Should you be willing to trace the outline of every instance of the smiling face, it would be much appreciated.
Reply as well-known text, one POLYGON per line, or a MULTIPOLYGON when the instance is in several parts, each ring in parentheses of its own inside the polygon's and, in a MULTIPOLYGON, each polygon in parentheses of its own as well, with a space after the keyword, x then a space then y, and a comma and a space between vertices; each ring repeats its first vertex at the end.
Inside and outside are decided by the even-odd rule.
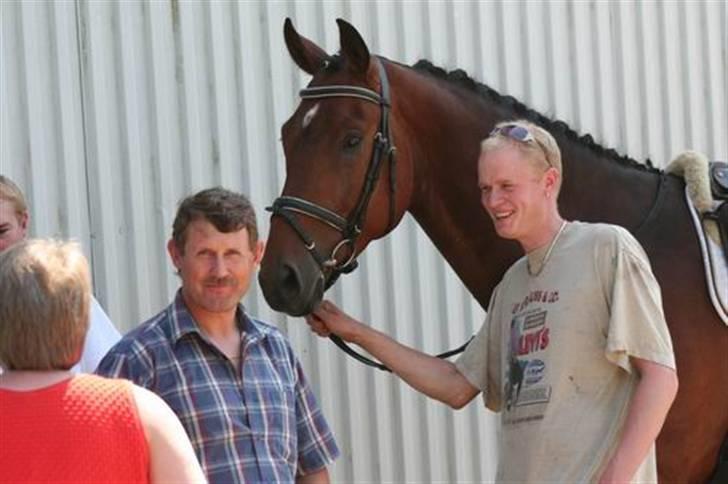
POLYGON ((213 224, 204 219, 198 219, 189 223, 185 232, 185 240, 183 250, 179 249, 173 239, 168 242, 168 250, 182 280, 182 293, 186 304, 199 323, 204 321, 207 316, 216 316, 227 313, 234 313, 241 298, 247 293, 252 278, 263 253, 263 242, 259 241, 251 246, 247 229, 243 228, 239 230, 227 233, 219 232, 213 224))
POLYGON ((18 214, 14 205, 9 201, 0 198, 0 253, 7 248, 25 238, 27 234, 28 218, 27 212, 18 214))
POLYGON ((527 252, 538 247, 549 229, 551 218, 556 208, 554 190, 558 176, 554 168, 546 169, 528 160, 516 146, 507 145, 499 149, 483 153, 479 159, 478 180, 481 193, 481 203, 493 221, 496 232, 500 237, 518 241, 527 252))

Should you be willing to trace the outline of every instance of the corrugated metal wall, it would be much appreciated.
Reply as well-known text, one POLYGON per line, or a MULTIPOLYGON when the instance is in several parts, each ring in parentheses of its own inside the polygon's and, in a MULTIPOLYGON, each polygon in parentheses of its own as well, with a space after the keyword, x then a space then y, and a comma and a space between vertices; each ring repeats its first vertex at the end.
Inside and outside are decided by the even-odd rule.
MULTIPOLYGON (((300 32, 332 51, 338 49, 337 16, 354 23, 374 52, 409 64, 424 57, 445 68, 459 67, 504 93, 511 94, 623 153, 662 165, 684 148, 698 149, 713 157, 728 159, 728 8, 725 1, 566 2, 508 1, 300 1, 253 2, 124 1, 2 2, 0 6, 0 171, 24 187, 33 210, 32 232, 80 238, 92 259, 96 293, 118 326, 126 331, 165 305, 178 285, 163 248, 179 198, 214 183, 246 192, 261 210, 279 193, 285 174, 278 129, 297 105, 297 90, 308 81, 289 59, 282 40, 283 18, 290 16, 300 32)), ((336 482, 429 482, 482 481, 492 479, 496 457, 494 417, 477 402, 457 413, 421 397, 393 377, 361 367, 310 334, 302 322, 271 313, 255 285, 247 303, 251 311, 279 325, 290 336, 312 380, 345 454, 333 468, 336 482)), ((344 307, 404 342, 433 353, 459 344, 478 328, 484 314, 409 217, 392 235, 369 249, 358 272, 345 278, 331 292, 344 307), (385 293, 386 280, 394 281, 395 294, 385 293)), ((268 219, 261 213, 262 231, 267 232, 268 219)))

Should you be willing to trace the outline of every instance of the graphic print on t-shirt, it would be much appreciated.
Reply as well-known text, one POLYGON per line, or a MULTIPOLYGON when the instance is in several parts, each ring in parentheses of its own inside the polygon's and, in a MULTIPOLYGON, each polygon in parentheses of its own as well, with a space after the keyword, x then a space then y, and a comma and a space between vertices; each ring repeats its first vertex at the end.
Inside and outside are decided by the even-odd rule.
POLYGON ((543 307, 558 300, 558 292, 533 291, 522 301, 513 305, 509 336, 504 392, 505 406, 505 423, 513 424, 526 421, 539 420, 543 418, 544 410, 551 397, 551 386, 548 382, 545 353, 550 341, 550 332, 547 315, 549 311, 543 307))

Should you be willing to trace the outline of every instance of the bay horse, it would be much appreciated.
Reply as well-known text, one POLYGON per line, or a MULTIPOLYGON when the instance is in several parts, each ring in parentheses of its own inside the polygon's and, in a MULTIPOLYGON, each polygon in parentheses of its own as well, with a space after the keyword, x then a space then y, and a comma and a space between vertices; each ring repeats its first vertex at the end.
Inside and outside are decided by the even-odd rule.
POLYGON ((526 118, 550 130, 562 150, 564 177, 559 203, 564 218, 618 224, 630 230, 645 248, 662 289, 664 310, 673 341, 680 383, 678 394, 657 441, 658 471, 662 482, 706 482, 715 470, 721 445, 728 430, 728 330, 710 305, 699 247, 684 197, 684 181, 600 147, 588 135, 580 137, 563 122, 553 121, 457 71, 448 74, 422 60, 412 68, 372 55, 356 28, 338 19, 341 51, 333 56, 296 32, 289 18, 283 27, 286 44, 294 63, 313 77, 297 109, 281 128, 287 174, 281 197, 274 203, 268 242, 258 278, 267 302, 274 309, 297 317, 311 312, 338 274, 353 269, 355 257, 373 240, 386 236, 408 210, 484 309, 493 290, 508 267, 522 254, 516 243, 498 238, 490 221, 481 208, 476 176, 480 142, 500 120, 526 118))

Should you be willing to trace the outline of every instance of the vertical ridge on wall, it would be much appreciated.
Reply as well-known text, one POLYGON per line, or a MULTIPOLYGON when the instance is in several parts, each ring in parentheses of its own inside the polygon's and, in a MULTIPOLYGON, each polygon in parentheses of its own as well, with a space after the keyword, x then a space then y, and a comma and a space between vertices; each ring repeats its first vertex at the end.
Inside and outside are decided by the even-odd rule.
POLYGON ((59 180, 63 194, 62 207, 80 207, 80 210, 71 209, 60 211, 60 224, 64 232, 71 233, 83 244, 85 252, 89 254, 90 246, 89 221, 88 217, 87 200, 83 135, 83 125, 75 122, 81 116, 80 101, 81 95, 79 77, 78 41, 75 30, 76 18, 74 10, 51 6, 51 37, 55 40, 52 63, 56 82, 52 89, 53 105, 58 112, 57 125, 59 129, 52 129, 58 146, 56 154, 61 161, 59 169, 60 173, 59 180))
POLYGON ((212 183, 203 177, 207 174, 204 168, 209 161, 208 156, 211 152, 211 142, 206 129, 207 125, 205 117, 207 107, 204 103, 208 100, 206 89, 208 72, 206 60, 207 56, 205 51, 208 44, 204 42, 204 10, 201 3, 192 2, 183 9, 181 4, 177 4, 179 22, 175 26, 175 44, 179 46, 178 59, 180 97, 179 102, 181 111, 183 156, 181 170, 184 175, 183 182, 186 188, 191 190, 193 186, 208 186, 212 183))
MULTIPOLYGON (((685 148, 703 150, 709 157, 728 159, 728 3, 715 1, 635 2, 388 1, 308 0, 225 2, 94 2, 31 2, 8 0, 0 4, 0 170, 11 177, 26 191, 33 212, 32 233, 77 237, 92 257, 96 294, 121 330, 127 331, 165 306, 179 285, 165 250, 178 201, 193 192, 217 184, 247 193, 257 209, 261 234, 266 237, 270 223, 264 208, 281 192, 286 173, 280 128, 299 105, 298 91, 311 79, 290 60, 282 35, 284 18, 291 17, 299 32, 333 54, 340 48, 336 18, 344 18, 357 27, 372 52, 407 65, 424 58, 447 70, 463 69, 474 79, 523 102, 550 117, 562 119, 581 134, 591 134, 597 142, 640 161, 649 158, 660 167, 685 148)), ((278 326, 290 338, 341 446, 343 456, 332 468, 334 482, 478 482, 494 480, 497 457, 498 417, 484 409, 480 398, 458 413, 419 394, 396 377, 361 366, 312 333, 301 319, 273 313, 255 282, 245 303, 250 312, 278 326)), ((327 294, 357 317, 410 346, 433 354, 458 345, 481 327, 484 312, 408 214, 394 233, 369 247, 357 272, 345 277, 327 294)))
POLYGON ((42 225, 43 229, 54 235, 60 234, 65 227, 61 226, 62 222, 59 211, 54 210, 52 201, 63 202, 63 194, 56 183, 47 190, 39 189, 45 176, 55 179, 59 177, 59 164, 55 162, 55 155, 58 151, 56 131, 57 121, 57 105, 54 101, 52 91, 54 74, 50 60, 52 55, 51 23, 50 12, 40 4, 27 3, 22 5, 19 14, 18 46, 22 56, 20 67, 19 86, 22 91, 22 107, 26 110, 23 120, 26 124, 25 137, 29 157, 36 159, 37 163, 28 167, 27 172, 29 185, 28 198, 38 220, 36 226, 42 225), (36 33, 36 22, 43 26, 43 32, 36 33))
POLYGON ((107 96, 113 100, 116 96, 112 76, 108 75, 109 65, 104 69, 99 66, 100 51, 108 52, 110 57, 114 52, 107 38, 102 37, 105 32, 111 34, 110 19, 104 16, 88 2, 81 2, 78 12, 80 20, 81 68, 84 105, 85 135, 85 157, 88 164, 87 177, 91 224, 94 243, 92 249, 96 290, 106 302, 106 311, 120 318, 124 305, 118 304, 118 300, 127 296, 120 286, 125 276, 122 263, 114 255, 120 252, 113 241, 114 227, 114 219, 103 214, 114 214, 118 213, 112 202, 115 184, 110 182, 122 183, 120 176, 112 175, 107 154, 118 152, 117 145, 100 123, 110 123, 119 118, 113 108, 113 103, 105 104, 102 100, 107 96), (114 278, 109 276, 116 267, 119 271, 114 278))
POLYGON ((147 3, 148 15, 142 28, 149 43, 147 81, 151 106, 149 124, 149 150, 144 161, 150 165, 151 178, 143 185, 148 191, 148 204, 145 210, 150 262, 150 291, 148 316, 161 309, 164 300, 171 297, 176 288, 178 280, 166 258, 166 243, 171 234, 173 209, 178 201, 179 187, 184 186, 183 171, 180 167, 189 156, 185 148, 189 137, 185 136, 184 109, 181 101, 183 94, 180 84, 183 61, 179 40, 180 18, 178 9, 166 9, 160 1, 147 3), (166 164, 161 160, 170 160, 166 164))
POLYGON ((643 142, 641 148, 644 157, 653 160, 662 160, 665 156, 659 141, 662 130, 663 122, 662 106, 657 95, 657 90, 652 87, 658 83, 659 75, 659 68, 658 57, 654 54, 657 50, 656 41, 657 43, 655 19, 657 15, 653 3, 644 3, 639 5, 637 9, 638 49, 638 66, 640 70, 640 96, 643 102, 640 114, 643 119, 650 119, 651 123, 643 123, 640 131, 643 142), (653 146, 652 152, 647 148, 653 146))
POLYGON ((701 23, 706 26, 705 33, 703 37, 702 51, 704 55, 704 62, 708 70, 708 84, 705 90, 706 95, 710 100, 710 109, 707 109, 708 127, 708 137, 710 141, 710 151, 715 154, 723 154, 728 153, 728 138, 721 129, 728 127, 728 73, 726 67, 728 63, 728 24, 728 5, 724 2, 711 2, 706 4, 702 12, 703 17, 701 23), (723 56, 723 63, 715 61, 723 56))
MULTIPOLYGON (((122 190, 128 193, 136 193, 131 197, 122 197, 123 210, 129 217, 129 227, 143 227, 145 223, 145 213, 151 201, 146 198, 146 191, 141 187, 136 186, 135 181, 140 181, 150 178, 147 172, 148 165, 145 155, 149 150, 148 123, 149 117, 146 112, 146 108, 149 104, 147 97, 148 90, 144 88, 144 67, 147 63, 141 45, 149 43, 145 36, 117 39, 119 71, 119 114, 120 158, 127 161, 120 164, 123 171, 122 178, 122 190)), ((150 306, 146 300, 150 295, 149 278, 144 276, 150 264, 146 248, 153 249, 146 239, 146 231, 130 230, 128 236, 133 242, 125 247, 130 263, 128 276, 137 282, 140 290, 129 293, 134 312, 141 313, 142 308, 146 309, 150 306)), ((140 8, 123 8, 118 4, 113 19, 117 32, 137 30, 143 21, 143 13, 140 8)))

